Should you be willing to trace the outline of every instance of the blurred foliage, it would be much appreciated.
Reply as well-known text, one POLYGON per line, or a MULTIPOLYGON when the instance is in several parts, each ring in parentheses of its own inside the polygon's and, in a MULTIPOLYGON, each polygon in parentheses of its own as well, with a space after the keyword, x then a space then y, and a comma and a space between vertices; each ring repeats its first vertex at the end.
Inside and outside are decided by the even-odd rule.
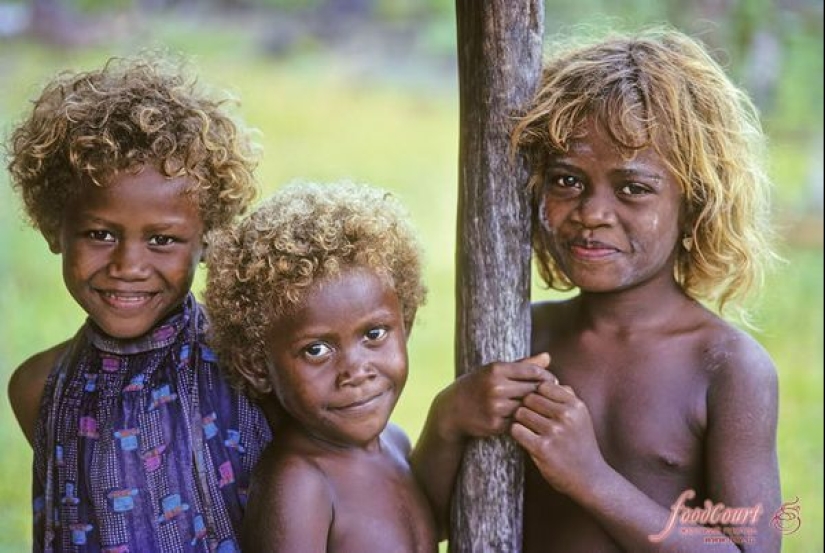
MULTIPOLYGON (((296 177, 321 181, 344 178, 373 183, 395 191, 409 207, 426 249, 425 277, 431 291, 410 339, 411 376, 393 417, 414 439, 419 433, 428 404, 453 375, 454 264, 458 120, 454 3, 444 0, 67 0, 59 3, 73 15, 75 35, 63 34, 48 43, 39 35, 0 38, 0 132, 4 137, 45 81, 59 69, 96 67, 109 57, 158 46, 190 56, 204 83, 230 89, 241 99, 240 116, 259 129, 265 157, 257 173, 265 193, 296 177)), ((778 216, 785 222, 782 249, 789 263, 772 276, 756 305, 760 329, 756 335, 776 361, 780 379, 779 451, 784 499, 801 498, 801 531, 786 537, 783 550, 792 553, 823 551, 823 442, 822 53, 822 0, 700 0, 695 2, 632 0, 548 0, 544 21, 548 36, 668 21, 705 39, 738 81, 751 88, 770 65, 757 55, 760 32, 773 36, 779 52, 760 103, 772 141, 771 170, 777 185, 778 216)), ((84 317, 62 286, 59 258, 50 254, 42 238, 24 224, 4 173, 0 171, 0 311, 4 318, 0 341, 0 387, 6 388, 9 375, 26 357, 71 335, 84 317)), ((0 461, 0 551, 27 551, 31 521, 29 497, 31 451, 16 426, 7 401, 0 401, 0 442, 6 446, 0 461)), ((535 298, 558 297, 534 287, 535 298)))

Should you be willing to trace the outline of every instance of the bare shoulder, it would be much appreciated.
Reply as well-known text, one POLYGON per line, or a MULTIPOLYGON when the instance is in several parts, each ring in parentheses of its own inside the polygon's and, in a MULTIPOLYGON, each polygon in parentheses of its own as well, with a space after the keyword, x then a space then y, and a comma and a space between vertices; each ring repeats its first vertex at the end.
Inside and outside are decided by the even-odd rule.
POLYGON ((256 466, 249 490, 249 498, 241 532, 242 550, 270 552, 324 551, 327 537, 333 520, 333 494, 325 473, 312 459, 292 452, 280 450, 270 445, 256 466))
POLYGON ((60 357, 68 346, 69 340, 34 355, 25 361, 13 372, 8 385, 8 394, 12 408, 19 424, 30 445, 33 443, 34 431, 44 386, 49 375, 60 357))
POLYGON ((710 377, 709 399, 711 407, 715 406, 717 412, 725 411, 733 405, 738 405, 740 409, 745 405, 768 412, 775 412, 778 399, 778 378, 776 368, 769 354, 761 344, 748 333, 714 316, 703 332, 703 348, 705 367, 710 377))
POLYGON ((300 492, 302 487, 307 491, 322 491, 328 487, 326 474, 313 458, 294 451, 286 450, 276 444, 270 444, 254 468, 251 490, 260 491, 262 495, 270 496, 274 493, 282 494, 300 492))
POLYGON ((706 368, 715 374, 715 378, 746 378, 759 380, 776 378, 776 370, 773 362, 767 350, 750 334, 717 317, 713 316, 704 326, 703 333, 703 345, 708 363, 706 368))
POLYGON ((389 423, 382 434, 388 444, 404 458, 408 458, 411 452, 411 443, 408 436, 402 428, 393 423, 389 423))

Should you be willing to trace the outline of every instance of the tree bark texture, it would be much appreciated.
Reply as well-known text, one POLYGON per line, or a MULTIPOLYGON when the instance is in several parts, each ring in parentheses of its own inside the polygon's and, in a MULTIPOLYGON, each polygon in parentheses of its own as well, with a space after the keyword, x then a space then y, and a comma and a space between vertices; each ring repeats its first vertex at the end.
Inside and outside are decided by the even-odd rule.
MULTIPOLYGON (((514 115, 530 100, 540 77, 544 10, 542 0, 456 0, 460 97, 460 130, 457 269, 456 369, 458 376, 496 360, 510 361, 528 356, 530 340, 530 210, 526 188, 527 168, 521 157, 510 158, 509 137, 514 115)), ((522 547, 523 467, 521 453, 509 437, 472 441, 466 450, 453 497, 450 552, 515 552, 522 547)))

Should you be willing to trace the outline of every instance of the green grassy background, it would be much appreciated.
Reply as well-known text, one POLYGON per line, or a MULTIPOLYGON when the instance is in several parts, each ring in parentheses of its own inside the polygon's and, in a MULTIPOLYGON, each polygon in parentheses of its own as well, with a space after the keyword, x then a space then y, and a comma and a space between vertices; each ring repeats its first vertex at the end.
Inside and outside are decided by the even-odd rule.
MULTIPOLYGON (((296 178, 324 181, 346 178, 376 184, 397 192, 411 212, 426 248, 426 277, 430 292, 427 305, 421 310, 410 341, 411 369, 408 385, 393 418, 415 439, 431 398, 452 379, 453 299, 458 124, 457 81, 453 59, 443 54, 443 44, 452 49, 450 32, 441 27, 431 28, 427 39, 434 53, 418 61, 405 58, 398 63, 376 63, 374 57, 358 58, 345 51, 327 51, 310 42, 288 58, 263 55, 251 21, 236 25, 168 16, 116 35, 104 45, 71 50, 50 48, 23 40, 0 42, 0 131, 4 136, 27 107, 27 101, 57 69, 95 67, 111 55, 124 54, 147 45, 161 45, 190 54, 204 82, 233 90, 242 99, 240 114, 259 130, 265 156, 257 174, 265 192, 296 178)), ((771 164, 778 184, 778 216, 786 222, 782 251, 788 262, 773 275, 756 305, 761 329, 756 335, 774 357, 780 377, 779 451, 784 499, 800 498, 802 524, 798 532, 785 538, 783 550, 794 553, 822 552, 823 446, 823 265, 821 212, 809 213, 808 181, 811 169, 811 153, 817 150, 821 183, 821 145, 800 142, 787 120, 797 112, 806 113, 791 87, 779 96, 789 115, 777 117, 771 164)), ((58 257, 50 255, 42 238, 24 224, 4 171, 0 179, 0 387, 6 388, 9 375, 26 357, 71 335, 84 318, 63 288, 58 257)), ((30 547, 30 450, 17 427, 4 393, 0 402, 0 551, 24 551, 30 547)), ((812 61, 822 67, 821 48, 812 61)), ((810 71, 810 65, 801 65, 799 72, 810 71)), ((536 298, 549 294, 536 289, 536 298)))

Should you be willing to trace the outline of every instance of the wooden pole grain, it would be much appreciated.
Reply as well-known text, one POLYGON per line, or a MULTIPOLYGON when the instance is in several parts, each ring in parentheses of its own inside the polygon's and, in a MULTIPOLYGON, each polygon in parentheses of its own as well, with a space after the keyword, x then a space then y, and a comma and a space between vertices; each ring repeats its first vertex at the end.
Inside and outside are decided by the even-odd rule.
MULTIPOLYGON (((540 75, 544 11, 542 0, 456 0, 460 102, 459 180, 456 300, 456 369, 458 376, 495 360, 516 360, 529 355, 530 329, 530 210, 526 189, 527 169, 521 157, 511 158, 509 151, 509 134, 514 116, 532 96, 540 75)), ((453 499, 449 547, 451 552, 513 552, 521 550, 523 471, 521 454, 510 438, 472 440, 465 452, 453 499)))

